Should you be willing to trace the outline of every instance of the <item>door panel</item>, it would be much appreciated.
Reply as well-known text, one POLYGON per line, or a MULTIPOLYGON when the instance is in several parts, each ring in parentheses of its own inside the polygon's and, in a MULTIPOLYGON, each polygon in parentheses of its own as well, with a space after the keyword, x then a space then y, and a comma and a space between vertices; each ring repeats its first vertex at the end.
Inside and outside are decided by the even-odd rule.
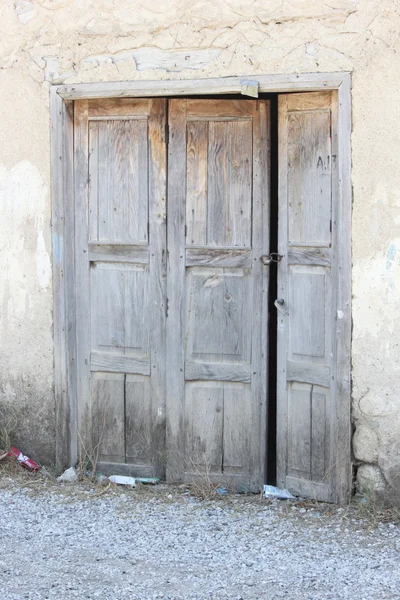
POLYGON ((288 112, 287 117, 287 185, 290 210, 288 214, 288 243, 296 245, 318 243, 330 246, 331 234, 330 230, 331 198, 331 154, 330 123, 331 119, 330 110, 320 108, 316 110, 308 110, 288 112), (303 196, 306 191, 307 197, 303 196))
POLYGON ((163 474, 163 454, 165 450, 165 319, 166 297, 166 193, 165 100, 127 100, 121 101, 111 100, 79 101, 75 103, 75 151, 76 173, 75 182, 76 216, 77 335, 78 412, 79 434, 89 453, 97 455, 103 469, 151 476, 163 474))
POLYGON ((143 114, 140 118, 93 120, 89 122, 89 146, 90 150, 89 165, 90 186, 89 195, 89 219, 90 241, 117 241, 121 243, 136 244, 147 243, 148 237, 148 144, 147 117, 143 114))
MULTIPOLYGON (((98 372, 93 372, 91 376, 91 392, 92 444, 95 445, 100 443, 100 456, 102 460, 119 463, 124 462, 125 454, 124 429, 125 425, 124 391, 125 383, 125 375, 120 373, 98 372)), ((91 453, 90 446, 87 451, 91 453)))
POLYGON ((335 251, 332 230, 336 225, 332 212, 337 180, 336 161, 336 119, 337 107, 336 92, 283 95, 279 97, 279 252, 283 257, 278 267, 278 294, 283 303, 283 312, 278 312, 278 392, 277 454, 278 484, 300 495, 327 501, 336 500, 336 471, 343 466, 335 464, 336 414, 334 382, 336 376, 335 353, 335 296, 332 284, 332 268, 335 251))
POLYGON ((268 102, 217 100, 213 101, 171 100, 169 105, 170 125, 169 168, 169 231, 167 361, 168 476, 170 480, 190 480, 203 476, 205 471, 218 482, 222 477, 234 486, 258 491, 264 481, 266 420, 267 318, 267 296, 268 270, 260 261, 261 255, 269 252, 269 107, 268 102))

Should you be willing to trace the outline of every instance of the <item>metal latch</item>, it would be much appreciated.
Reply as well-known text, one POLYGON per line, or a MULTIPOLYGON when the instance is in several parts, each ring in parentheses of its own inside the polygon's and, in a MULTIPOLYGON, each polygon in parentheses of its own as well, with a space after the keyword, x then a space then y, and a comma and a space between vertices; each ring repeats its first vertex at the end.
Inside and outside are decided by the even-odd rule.
POLYGON ((289 313, 284 309, 285 304, 284 299, 277 299, 274 301, 274 305, 279 312, 283 315, 287 317, 289 313))
POLYGON ((260 256, 260 260, 262 261, 263 265, 267 266, 271 264, 272 262, 277 263, 283 258, 283 256, 275 252, 270 253, 272 254, 260 256))

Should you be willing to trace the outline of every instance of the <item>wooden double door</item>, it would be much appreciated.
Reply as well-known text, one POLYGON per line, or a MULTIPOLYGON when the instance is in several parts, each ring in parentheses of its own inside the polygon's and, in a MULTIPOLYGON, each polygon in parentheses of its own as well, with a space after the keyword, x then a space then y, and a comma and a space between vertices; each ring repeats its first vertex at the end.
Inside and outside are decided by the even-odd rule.
MULTIPOLYGON (((171 481, 205 480, 257 492, 265 481, 268 386, 268 314, 270 231, 270 106, 267 100, 152 99, 79 100, 74 107, 76 366, 78 439, 97 457, 103 470, 145 476, 165 476, 171 481)), ((334 161, 334 95, 330 93, 285 95, 280 97, 280 171, 279 210, 278 337, 278 363, 278 480, 295 492, 333 500, 332 461, 334 404, 330 393, 332 374, 332 205, 334 161)))

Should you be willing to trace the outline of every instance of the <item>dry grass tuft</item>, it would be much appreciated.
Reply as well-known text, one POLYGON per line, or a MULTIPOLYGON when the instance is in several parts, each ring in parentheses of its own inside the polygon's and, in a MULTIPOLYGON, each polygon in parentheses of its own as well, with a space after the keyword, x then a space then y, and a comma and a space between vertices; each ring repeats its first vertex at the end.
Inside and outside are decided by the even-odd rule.
POLYGON ((357 517, 365 521, 370 526, 376 526, 380 523, 391 523, 400 524, 400 506, 393 503, 387 494, 378 494, 372 486, 370 489, 363 490, 363 494, 357 494, 354 498, 352 505, 354 507, 357 517))

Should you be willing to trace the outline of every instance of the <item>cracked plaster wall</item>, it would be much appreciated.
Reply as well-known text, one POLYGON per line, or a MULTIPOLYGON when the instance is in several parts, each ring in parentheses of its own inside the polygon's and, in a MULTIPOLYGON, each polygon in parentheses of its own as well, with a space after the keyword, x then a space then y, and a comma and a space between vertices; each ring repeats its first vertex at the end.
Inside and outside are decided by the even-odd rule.
POLYGON ((16 407, 24 420, 19 434, 24 451, 50 461, 54 455, 54 424, 50 218, 49 125, 48 99, 50 83, 200 77, 303 72, 352 71, 352 100, 353 104, 352 175, 354 195, 353 218, 353 418, 357 431, 354 443, 355 460, 361 464, 360 481, 373 480, 378 488, 384 482, 400 491, 400 415, 399 386, 400 368, 398 319, 400 288, 400 171, 396 165, 400 139, 400 106, 397 81, 400 68, 400 4, 394 0, 188 0, 3 0, 0 9, 0 251, 0 337, 0 398, 16 407))

